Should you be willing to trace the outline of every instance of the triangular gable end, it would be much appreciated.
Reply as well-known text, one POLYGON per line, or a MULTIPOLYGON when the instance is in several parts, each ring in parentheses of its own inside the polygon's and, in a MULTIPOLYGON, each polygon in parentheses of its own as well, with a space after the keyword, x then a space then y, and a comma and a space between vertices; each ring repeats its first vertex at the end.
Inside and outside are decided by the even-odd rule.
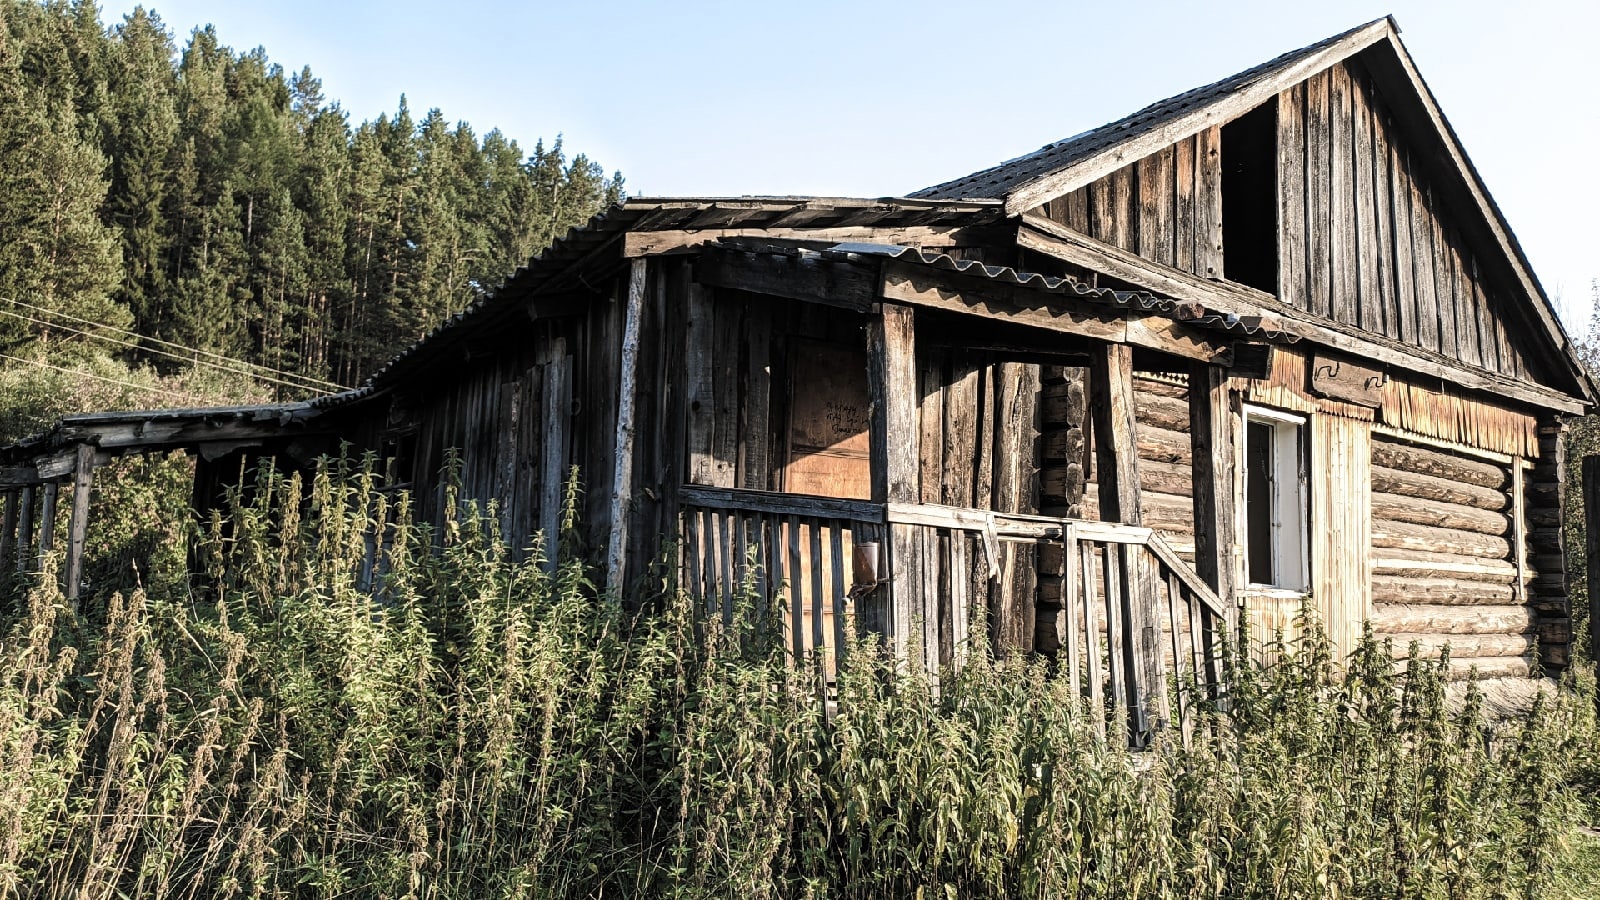
MULTIPOLYGON (((1236 145, 1263 135, 1267 154, 1279 154, 1267 177, 1283 188, 1258 218, 1276 229, 1281 259, 1270 260, 1265 271, 1246 274, 1240 253, 1228 256, 1228 278, 1277 294, 1284 304, 1514 379, 1540 379, 1592 401, 1594 391, 1517 242, 1401 43, 1393 20, 1386 17, 1144 109, 1126 118, 989 169, 915 193, 913 197, 1003 199, 1008 214, 1039 213, 1112 245, 1204 277, 1223 278, 1222 179, 1217 161, 1225 125, 1236 145), (1356 148, 1328 165, 1330 140, 1335 148, 1356 148), (1378 260, 1377 266, 1339 265, 1340 259, 1378 260), (1368 227, 1310 227, 1318 223, 1368 223, 1368 227)), ((1252 216, 1234 191, 1227 219, 1231 232, 1252 216)))

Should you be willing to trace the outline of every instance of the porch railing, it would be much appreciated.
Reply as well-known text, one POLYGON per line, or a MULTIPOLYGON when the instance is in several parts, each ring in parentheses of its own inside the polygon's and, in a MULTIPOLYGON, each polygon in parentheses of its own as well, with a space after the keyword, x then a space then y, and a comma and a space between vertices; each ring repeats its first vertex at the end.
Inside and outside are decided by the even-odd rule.
POLYGON ((1055 639, 1054 657, 1073 687, 1105 708, 1111 721, 1125 723, 1132 744, 1141 746, 1175 718, 1186 740, 1191 732, 1195 691, 1177 690, 1178 710, 1168 708, 1168 678, 1214 690, 1221 680, 1217 641, 1232 620, 1227 607, 1178 554, 1152 529, 1121 524, 1002 513, 925 504, 890 504, 742 490, 686 487, 682 489, 682 586, 705 601, 708 612, 731 622, 737 595, 747 584, 757 598, 779 606, 787 643, 799 659, 816 653, 830 677, 836 668, 848 612, 853 612, 862 630, 882 634, 903 652, 919 646, 925 665, 961 664, 978 607, 1038 615, 1055 639))

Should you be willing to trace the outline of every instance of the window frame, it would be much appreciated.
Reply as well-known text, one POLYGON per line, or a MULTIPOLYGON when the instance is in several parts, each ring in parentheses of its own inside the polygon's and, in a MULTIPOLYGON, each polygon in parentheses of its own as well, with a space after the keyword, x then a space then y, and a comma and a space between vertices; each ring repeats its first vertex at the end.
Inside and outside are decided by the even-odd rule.
POLYGON ((1243 557, 1243 581, 1250 592, 1304 597, 1310 590, 1310 500, 1308 487, 1311 456, 1309 415, 1244 403, 1240 423, 1241 472, 1240 483, 1240 517, 1243 557), (1249 429, 1252 422, 1269 424, 1272 428, 1272 483, 1275 493, 1271 501, 1271 582, 1259 582, 1251 578, 1251 560, 1249 468, 1250 464, 1249 429), (1287 494, 1281 490, 1286 482, 1293 486, 1287 494))

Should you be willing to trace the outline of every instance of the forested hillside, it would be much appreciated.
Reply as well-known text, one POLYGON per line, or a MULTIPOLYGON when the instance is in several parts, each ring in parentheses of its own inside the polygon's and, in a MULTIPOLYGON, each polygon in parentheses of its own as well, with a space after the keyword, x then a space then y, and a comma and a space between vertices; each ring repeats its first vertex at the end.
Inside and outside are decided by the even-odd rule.
MULTIPOLYGON (((289 73, 261 48, 237 53, 209 26, 178 39, 154 11, 137 10, 120 22, 104 23, 92 1, 0 0, 0 354, 5 368, 27 367, 42 378, 45 364, 72 368, 72 359, 110 355, 129 365, 154 365, 169 377, 208 352, 341 385, 353 385, 397 350, 492 287, 551 240, 621 196, 622 180, 579 153, 569 159, 559 137, 526 150, 496 129, 481 135, 437 110, 413 115, 401 94, 397 110, 356 124, 307 67, 289 73)), ((146 405, 164 405, 157 390, 146 405)))

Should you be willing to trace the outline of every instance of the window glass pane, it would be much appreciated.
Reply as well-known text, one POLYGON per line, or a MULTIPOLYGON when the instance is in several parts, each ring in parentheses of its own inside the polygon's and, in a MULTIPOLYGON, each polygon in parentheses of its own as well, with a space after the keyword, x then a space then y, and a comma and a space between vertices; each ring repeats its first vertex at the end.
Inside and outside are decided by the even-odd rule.
POLYGON ((1270 423, 1250 420, 1247 424, 1245 497, 1246 501, 1248 578, 1251 583, 1274 584, 1273 557, 1273 523, 1274 429, 1270 423))

